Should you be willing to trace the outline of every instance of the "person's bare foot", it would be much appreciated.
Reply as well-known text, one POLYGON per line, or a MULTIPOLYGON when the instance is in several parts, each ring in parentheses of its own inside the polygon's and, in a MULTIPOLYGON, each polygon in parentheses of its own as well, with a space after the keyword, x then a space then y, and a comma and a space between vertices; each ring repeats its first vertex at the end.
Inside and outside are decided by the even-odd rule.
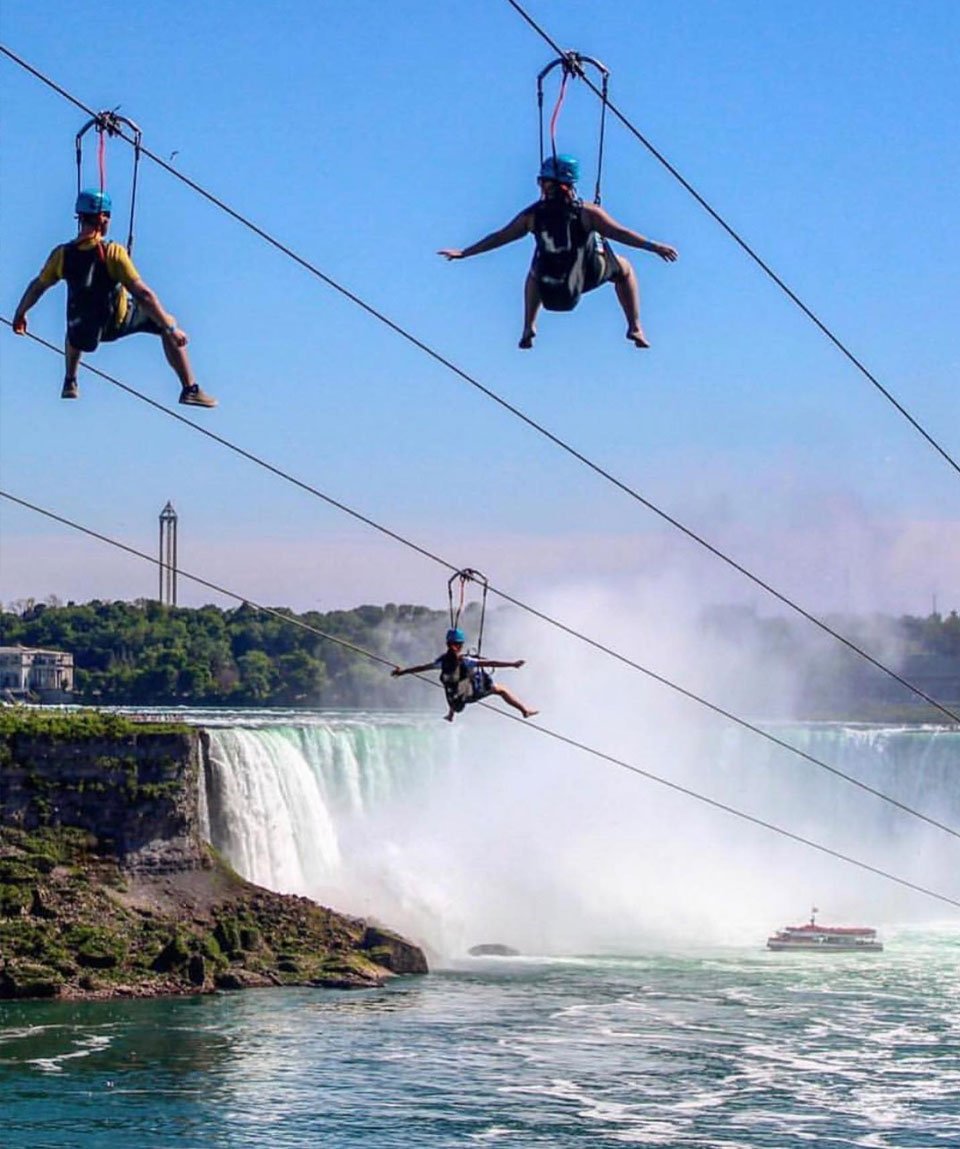
POLYGON ((532 349, 536 335, 536 329, 525 329, 517 346, 521 349, 532 349))
POLYGON ((524 709, 522 712, 524 718, 528 718, 537 715, 540 711, 533 709, 524 709))
POLYGON ((454 712, 448 712, 445 716, 445 721, 452 722, 454 719, 454 712))
POLYGON ((637 348, 642 349, 648 349, 650 345, 645 336, 641 328, 638 327, 627 331, 626 338, 634 343, 637 348))

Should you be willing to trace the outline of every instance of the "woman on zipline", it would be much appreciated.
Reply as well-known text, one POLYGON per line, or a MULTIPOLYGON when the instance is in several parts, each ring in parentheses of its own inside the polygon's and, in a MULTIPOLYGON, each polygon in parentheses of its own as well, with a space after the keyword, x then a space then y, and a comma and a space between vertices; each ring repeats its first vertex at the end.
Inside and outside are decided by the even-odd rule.
POLYGON ((579 176, 579 161, 570 155, 558 155, 545 158, 538 177, 542 198, 524 209, 504 227, 464 249, 442 249, 437 253, 449 260, 457 260, 490 251, 533 233, 536 248, 524 288, 524 323, 519 348, 531 350, 536 334, 536 321, 541 306, 550 311, 570 311, 578 304, 581 295, 611 281, 627 323, 626 337, 638 348, 650 347, 640 322, 638 284, 631 262, 616 254, 608 241, 612 239, 655 254, 672 263, 679 257, 675 247, 651 241, 618 223, 598 205, 585 203, 576 196, 575 186, 579 176))

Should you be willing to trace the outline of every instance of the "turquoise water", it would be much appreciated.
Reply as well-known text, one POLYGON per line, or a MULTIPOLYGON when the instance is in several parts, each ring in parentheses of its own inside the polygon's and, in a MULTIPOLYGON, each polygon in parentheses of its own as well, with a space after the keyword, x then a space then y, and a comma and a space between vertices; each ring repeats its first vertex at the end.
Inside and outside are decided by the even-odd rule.
POLYGON ((960 926, 889 932, 882 955, 770 955, 761 947, 615 958, 483 959, 377 991, 269 990, 191 999, 95 1003, 4 1003, 0 1008, 0 1090, 4 1149, 78 1149, 190 1147, 449 1147, 474 1145, 587 1147, 629 1145, 731 1149, 792 1146, 957 1147, 960 1139, 960 926))

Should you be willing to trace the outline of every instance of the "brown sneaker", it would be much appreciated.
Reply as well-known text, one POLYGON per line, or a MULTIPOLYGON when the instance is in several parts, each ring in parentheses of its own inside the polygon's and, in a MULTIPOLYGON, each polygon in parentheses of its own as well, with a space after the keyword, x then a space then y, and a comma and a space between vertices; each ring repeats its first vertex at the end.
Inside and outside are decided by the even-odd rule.
POLYGON ((218 401, 213 397, 207 394, 196 384, 182 389, 179 399, 180 404, 196 406, 206 408, 212 408, 217 406, 218 401))
POLYGON ((66 377, 61 392, 61 399, 79 399, 79 391, 77 379, 66 377))

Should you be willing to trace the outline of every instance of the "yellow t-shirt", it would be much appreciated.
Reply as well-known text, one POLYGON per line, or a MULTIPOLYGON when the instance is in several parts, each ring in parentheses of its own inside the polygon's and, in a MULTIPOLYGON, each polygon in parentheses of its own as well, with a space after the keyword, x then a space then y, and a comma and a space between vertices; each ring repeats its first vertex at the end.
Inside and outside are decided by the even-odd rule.
MULTIPOLYGON (((118 242, 106 242, 105 247, 106 267, 109 277, 129 289, 140 277, 126 249, 118 242)), ((46 287, 52 286, 63 278, 64 248, 69 245, 62 244, 52 250, 38 276, 40 282, 46 287)), ((128 304, 128 298, 125 292, 118 292, 116 320, 118 324, 122 323, 126 315, 128 304)), ((78 241, 74 241, 80 250, 88 250, 101 241, 92 237, 78 241)))

